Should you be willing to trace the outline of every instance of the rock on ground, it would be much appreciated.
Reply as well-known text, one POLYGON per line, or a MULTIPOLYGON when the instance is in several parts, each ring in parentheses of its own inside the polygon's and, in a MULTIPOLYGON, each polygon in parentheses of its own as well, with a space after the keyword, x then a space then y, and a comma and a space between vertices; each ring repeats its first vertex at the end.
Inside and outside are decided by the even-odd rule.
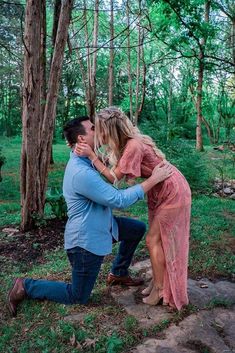
POLYGON ((135 348, 130 351, 132 353, 197 353, 201 352, 216 353, 235 353, 235 342, 234 338, 235 326, 235 306, 232 309, 228 310, 229 309, 216 308, 210 311, 208 310, 202 311, 196 314, 191 315, 183 320, 178 326, 173 325, 164 331, 164 339, 149 338, 135 348))

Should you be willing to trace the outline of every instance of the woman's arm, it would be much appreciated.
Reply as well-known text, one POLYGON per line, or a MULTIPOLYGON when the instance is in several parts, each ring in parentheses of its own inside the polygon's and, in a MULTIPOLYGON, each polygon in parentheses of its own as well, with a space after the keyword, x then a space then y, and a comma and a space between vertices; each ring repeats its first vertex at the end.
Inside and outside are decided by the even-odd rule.
POLYGON ((81 156, 85 156, 89 158, 90 159, 92 163, 101 174, 105 176, 107 180, 111 182, 112 184, 120 180, 125 176, 120 172, 119 167, 116 167, 114 171, 109 169, 98 157, 89 145, 85 143, 78 143, 80 144, 76 144, 74 151, 77 155, 81 156))
MULTIPOLYGON (((124 175, 120 171, 118 167, 114 170, 114 173, 107 167, 101 161, 88 144, 80 143, 76 145, 74 152, 80 156, 84 156, 88 157, 99 172, 106 177, 106 179, 112 183, 123 178, 124 175)), ((163 161, 157 165, 154 170, 150 170, 150 177, 141 183, 145 193, 149 191, 154 185, 163 181, 169 177, 173 174, 172 166, 166 161, 163 161)))
POLYGON ((153 187, 157 184, 163 181, 171 176, 174 172, 173 167, 171 164, 166 161, 162 161, 153 169, 152 174, 152 175, 143 182, 141 184, 145 193, 146 193, 153 187))

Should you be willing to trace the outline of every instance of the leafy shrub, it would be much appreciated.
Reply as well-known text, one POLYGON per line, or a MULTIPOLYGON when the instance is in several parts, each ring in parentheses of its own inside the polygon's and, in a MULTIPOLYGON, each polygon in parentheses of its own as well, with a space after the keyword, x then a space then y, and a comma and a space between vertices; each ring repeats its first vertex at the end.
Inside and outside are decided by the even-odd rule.
POLYGON ((0 183, 2 181, 1 170, 1 169, 4 164, 6 160, 6 159, 2 154, 2 149, 0 146, 0 183))
POLYGON ((190 145, 190 143, 184 140, 174 140, 162 147, 163 151, 166 155, 167 159, 179 169, 189 182, 192 191, 199 192, 206 192, 211 190, 212 179, 210 174, 210 170, 205 159, 204 158, 204 154, 195 150, 195 146, 190 145))
POLYGON ((66 217, 67 212, 67 208, 66 203, 64 199, 63 195, 60 189, 55 187, 50 187, 52 188, 49 188, 46 194, 46 203, 48 203, 51 207, 51 209, 56 218, 61 219, 66 217))
MULTIPOLYGON (((189 182, 192 191, 197 192, 204 192, 211 191, 211 178, 209 166, 208 166, 203 153, 195 150, 195 140, 185 140, 178 137, 186 135, 186 130, 193 124, 190 122, 181 125, 181 127, 177 126, 171 130, 171 141, 167 141, 167 131, 166 126, 156 119, 141 121, 140 128, 141 132, 152 137, 156 144, 165 154, 167 159, 179 169, 189 182)), ((186 136, 190 138, 190 135, 186 136)))

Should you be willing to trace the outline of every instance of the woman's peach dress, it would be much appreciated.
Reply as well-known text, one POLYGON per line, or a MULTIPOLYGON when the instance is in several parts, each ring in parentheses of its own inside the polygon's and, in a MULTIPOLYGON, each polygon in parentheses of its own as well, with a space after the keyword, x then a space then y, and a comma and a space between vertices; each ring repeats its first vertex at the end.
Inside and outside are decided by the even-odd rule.
MULTIPOLYGON (((166 264, 164 276, 163 295, 163 302, 180 310, 182 306, 188 304, 187 285, 187 276, 190 226, 191 200, 191 193, 190 188, 185 178, 175 166, 173 175, 164 181, 158 184, 147 193, 148 201, 149 223, 150 227, 153 222, 158 222, 160 226, 161 238, 166 264)), ((121 172, 129 178, 141 177, 146 178, 150 176, 154 167, 160 163, 162 159, 156 155, 152 147, 144 143, 137 139, 130 139, 127 143, 122 156, 117 164, 121 172)))

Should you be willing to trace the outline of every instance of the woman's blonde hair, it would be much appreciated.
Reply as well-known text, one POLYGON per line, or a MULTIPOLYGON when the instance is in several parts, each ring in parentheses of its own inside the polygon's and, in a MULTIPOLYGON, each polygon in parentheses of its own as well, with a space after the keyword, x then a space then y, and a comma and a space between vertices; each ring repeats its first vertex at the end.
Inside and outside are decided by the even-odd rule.
POLYGON ((98 150, 99 146, 103 145, 107 145, 107 149, 109 160, 112 165, 116 165, 122 154, 126 145, 127 141, 132 138, 135 138, 152 147, 156 154, 158 156, 163 159, 165 158, 164 154, 158 149, 153 141, 149 136, 141 134, 140 130, 132 124, 130 120, 119 108, 115 107, 109 107, 102 110, 96 114, 95 119, 95 149, 98 150))

